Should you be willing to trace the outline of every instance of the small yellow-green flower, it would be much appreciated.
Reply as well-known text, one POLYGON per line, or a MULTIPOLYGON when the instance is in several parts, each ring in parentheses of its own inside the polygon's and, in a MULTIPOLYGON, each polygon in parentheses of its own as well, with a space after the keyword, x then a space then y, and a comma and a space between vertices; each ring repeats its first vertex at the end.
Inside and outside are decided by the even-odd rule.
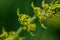
POLYGON ((36 31, 36 27, 37 27, 35 23, 28 25, 28 27, 27 31, 36 31))
POLYGON ((46 9, 50 6, 47 4, 42 4, 42 7, 46 9))
POLYGON ((29 20, 31 17, 25 14, 21 14, 19 18, 18 19, 20 23, 26 25, 30 24, 30 20, 29 20))

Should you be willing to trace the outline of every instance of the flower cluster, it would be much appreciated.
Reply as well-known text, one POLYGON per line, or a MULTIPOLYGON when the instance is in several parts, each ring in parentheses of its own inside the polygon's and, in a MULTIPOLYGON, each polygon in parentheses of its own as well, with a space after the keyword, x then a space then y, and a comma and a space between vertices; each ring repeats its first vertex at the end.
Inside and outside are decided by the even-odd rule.
POLYGON ((33 1, 31 5, 34 11, 35 16, 38 17, 39 20, 40 22, 41 27, 43 27, 44 29, 47 29, 47 27, 44 24, 45 21, 47 21, 47 19, 49 19, 51 17, 58 14, 57 14, 60 13, 60 12, 59 13, 57 9, 60 8, 60 3, 59 3, 60 1, 58 1, 56 0, 55 2, 54 0, 50 4, 47 4, 45 3, 45 0, 42 1, 42 8, 39 7, 35 7, 33 1), (58 13, 55 12, 58 12, 58 13), (43 8, 43 9, 42 9, 43 8))
POLYGON ((36 25, 33 21, 34 19, 28 15, 24 14, 19 14, 18 22, 19 21, 23 26, 24 24, 23 29, 26 30, 33 36, 33 32, 36 31, 36 25))

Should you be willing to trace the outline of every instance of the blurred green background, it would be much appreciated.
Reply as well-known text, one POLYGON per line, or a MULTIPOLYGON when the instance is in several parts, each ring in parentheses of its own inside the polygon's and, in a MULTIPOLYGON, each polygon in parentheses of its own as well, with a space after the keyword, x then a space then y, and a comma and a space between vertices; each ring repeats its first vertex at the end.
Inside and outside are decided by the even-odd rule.
MULTIPOLYGON (((37 6, 43 8, 41 6, 42 0, 0 0, 0 33, 1 35, 2 31, 3 26, 7 32, 12 31, 16 31, 20 26, 19 22, 18 22, 17 9, 18 8, 20 8, 20 13, 25 14, 29 14, 27 15, 33 16, 33 10, 31 6, 31 2, 34 2, 35 6, 37 6)), ((47 31, 43 31, 45 30, 41 28, 39 23, 40 22, 36 20, 38 19, 35 20, 38 27, 37 28, 35 35, 39 36, 37 37, 32 37, 27 31, 25 34, 22 32, 22 36, 23 34, 26 36, 26 40, 41 40, 41 37, 43 34, 46 35, 42 32, 46 32, 47 31)), ((46 2, 48 2, 47 0, 46 2)), ((50 33, 49 32, 49 34, 50 34, 50 33)))

